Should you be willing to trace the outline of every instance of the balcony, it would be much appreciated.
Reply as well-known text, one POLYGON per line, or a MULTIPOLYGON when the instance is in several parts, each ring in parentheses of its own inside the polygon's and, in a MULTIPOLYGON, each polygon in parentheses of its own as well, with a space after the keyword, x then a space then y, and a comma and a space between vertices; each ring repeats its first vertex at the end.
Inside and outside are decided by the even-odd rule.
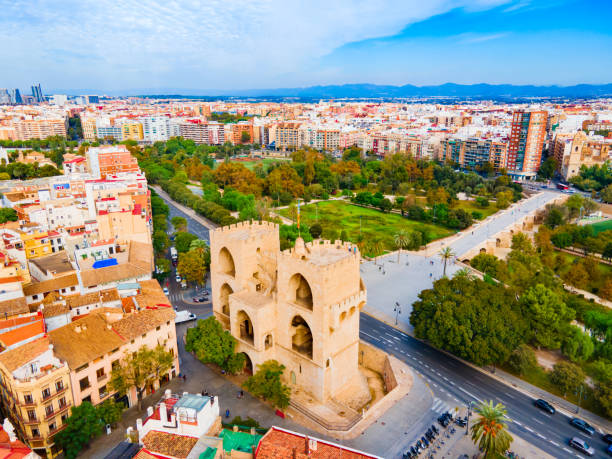
POLYGON ((66 404, 59 406, 58 410, 53 413, 56 415, 62 414, 65 411, 70 408, 71 404, 70 402, 66 403, 66 404))
POLYGON ((22 420, 25 425, 28 425, 39 424, 40 422, 41 421, 36 418, 27 418, 22 420))
POLYGON ((49 392, 43 393, 42 394, 42 400, 45 401, 49 400, 53 395, 50 391, 49 392))
POLYGON ((54 411, 45 412, 45 420, 47 420, 56 416, 58 413, 57 411, 53 410, 54 411))
POLYGON ((19 400, 18 405, 24 407, 32 406, 36 406, 36 401, 33 397, 31 400, 27 401, 20 401, 19 400))
POLYGON ((108 374, 104 373, 106 374, 103 374, 99 376, 97 376, 97 381, 99 382, 105 380, 108 376, 108 374))
MULTIPOLYGON (((64 423, 64 424, 58 426, 54 429, 50 431, 49 432, 48 437, 54 436, 52 435, 54 435, 65 428, 68 425, 64 423)), ((49 441, 50 441, 50 439, 49 437, 49 441)))

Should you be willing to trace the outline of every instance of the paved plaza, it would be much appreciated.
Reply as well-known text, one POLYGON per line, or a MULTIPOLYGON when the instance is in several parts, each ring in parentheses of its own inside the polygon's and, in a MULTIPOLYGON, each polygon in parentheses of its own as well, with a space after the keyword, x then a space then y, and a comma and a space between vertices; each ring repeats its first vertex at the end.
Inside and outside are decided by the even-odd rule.
MULTIPOLYGON (((467 230, 449 238, 430 244, 427 249, 419 252, 402 252, 398 260, 397 252, 362 264, 360 270, 368 291, 368 301, 364 311, 390 324, 394 324, 409 332, 413 331, 409 319, 413 303, 418 300, 418 292, 432 287, 434 281, 442 277, 444 269, 439 253, 443 247, 449 246, 458 257, 519 220, 524 216, 559 197, 559 193, 547 191, 524 200, 474 226, 467 230)), ((447 276, 451 276, 461 268, 449 260, 446 270, 447 276)))

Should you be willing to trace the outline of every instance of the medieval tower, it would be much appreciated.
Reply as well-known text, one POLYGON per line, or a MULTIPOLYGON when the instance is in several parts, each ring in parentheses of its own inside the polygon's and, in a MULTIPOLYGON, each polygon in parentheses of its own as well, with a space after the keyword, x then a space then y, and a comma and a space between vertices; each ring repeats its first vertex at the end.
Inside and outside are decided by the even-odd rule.
POLYGON ((306 244, 299 238, 294 248, 280 252, 278 225, 267 222, 244 222, 211 231, 211 276, 213 309, 215 316, 238 341, 237 351, 247 354, 247 366, 256 371, 258 365, 267 360, 274 359, 285 365, 284 382, 308 392, 321 402, 333 396, 358 374, 359 312, 366 301, 366 291, 359 274, 360 253, 354 245, 342 242, 316 241, 306 244))

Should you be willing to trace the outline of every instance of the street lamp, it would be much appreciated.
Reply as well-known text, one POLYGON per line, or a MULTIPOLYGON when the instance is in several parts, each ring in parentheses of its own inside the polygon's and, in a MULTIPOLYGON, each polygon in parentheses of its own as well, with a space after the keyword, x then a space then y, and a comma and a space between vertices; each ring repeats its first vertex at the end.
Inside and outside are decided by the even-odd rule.
POLYGON ((398 315, 401 314, 401 308, 399 303, 397 302, 396 301, 394 309, 395 315, 395 325, 399 324, 398 323, 398 315))
POLYGON ((579 398, 578 405, 576 410, 576 414, 579 414, 580 407, 583 390, 583 384, 580 384, 579 387, 579 391, 576 392, 579 392, 575 395, 579 395, 579 398))
POLYGON ((472 401, 468 401, 467 405, 468 409, 466 425, 466 430, 465 435, 467 436, 469 433, 469 420, 471 413, 471 409, 472 401))

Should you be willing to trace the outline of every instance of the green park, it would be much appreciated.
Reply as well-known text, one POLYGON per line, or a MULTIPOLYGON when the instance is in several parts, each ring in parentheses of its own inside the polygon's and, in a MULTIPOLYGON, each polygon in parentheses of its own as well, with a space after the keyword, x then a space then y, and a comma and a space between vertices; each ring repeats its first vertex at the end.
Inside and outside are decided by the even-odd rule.
MULTIPOLYGON (((401 231, 416 232, 426 235, 427 241, 431 241, 449 236, 455 233, 453 230, 434 224, 410 220, 396 213, 387 213, 374 209, 356 205, 340 200, 333 200, 300 206, 301 222, 310 227, 317 223, 322 226, 322 237, 329 239, 341 238, 341 233, 345 232, 347 240, 357 243, 361 241, 371 241, 376 240, 382 242, 385 250, 396 250, 394 235, 401 231)), ((282 209, 278 212, 284 217, 294 219, 294 211, 292 207, 282 209)))

